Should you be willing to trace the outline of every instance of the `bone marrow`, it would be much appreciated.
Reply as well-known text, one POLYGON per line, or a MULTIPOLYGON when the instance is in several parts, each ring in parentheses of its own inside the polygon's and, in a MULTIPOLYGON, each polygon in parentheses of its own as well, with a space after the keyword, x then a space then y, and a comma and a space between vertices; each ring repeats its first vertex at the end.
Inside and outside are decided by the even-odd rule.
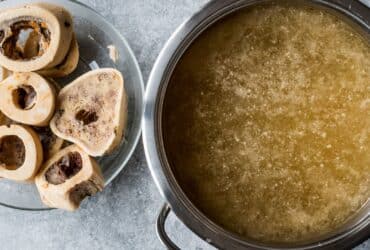
POLYGON ((100 156, 110 152, 119 145, 124 131, 127 114, 127 101, 124 86, 123 77, 119 71, 112 69, 99 69, 87 73, 74 81, 62 89, 57 98, 57 111, 51 121, 50 126, 53 131, 57 136, 70 141, 78 145, 92 156, 100 156))
POLYGON ((16 104, 17 104, 19 108, 26 110, 32 109, 34 107, 36 100, 37 94, 34 88, 30 85, 20 85, 19 87, 13 90, 12 94, 16 104))
POLYGON ((92 158, 76 145, 72 145, 63 149, 46 162, 37 176, 35 182, 40 194, 42 200, 47 206, 74 211, 79 207, 81 202, 85 197, 93 195, 102 190, 104 186, 104 180, 99 167, 95 160, 92 158))
POLYGON ((85 126, 92 123, 97 121, 98 119, 97 113, 94 111, 87 111, 83 109, 79 111, 78 111, 75 116, 76 120, 81 121, 83 124, 85 126))
POLYGON ((85 198, 93 195, 102 190, 100 184, 96 183, 92 180, 88 180, 76 185, 69 193, 71 203, 75 205, 75 206, 79 206, 79 205, 83 199, 84 200, 85 198))
POLYGON ((47 126, 54 112, 55 106, 55 91, 48 81, 36 73, 29 72, 27 73, 15 73, 11 76, 5 79, 0 85, 0 91, 2 95, 0 99, 0 110, 7 116, 14 121, 29 125, 38 126, 47 126))
MULTIPOLYGON (((39 138, 42 145, 44 159, 48 159, 62 148, 65 142, 64 140, 56 136, 51 130, 49 126, 44 127, 40 127, 32 126, 31 128, 36 132, 39 138)), ((16 122, 12 120, 5 115, 0 111, 0 126, 4 125, 8 126, 12 124, 16 124, 16 122)))
POLYGON ((43 155, 41 143, 36 133, 29 127, 18 125, 12 125, 8 126, 0 126, 0 177, 1 177, 17 181, 32 181, 34 177, 37 173, 42 163, 43 155))
POLYGON ((63 156, 48 169, 45 174, 46 181, 52 184, 57 185, 64 183, 67 179, 69 179, 77 174, 82 168, 82 160, 81 155, 77 152, 71 152, 63 156))
POLYGON ((10 59, 15 60, 31 60, 43 55, 47 49, 50 43, 50 33, 46 24, 40 21, 31 20, 19 21, 9 25, 10 33, 8 37, 3 40, 1 50, 4 55, 10 59), (27 35, 34 37, 35 44, 32 47, 36 53, 29 54, 25 53, 24 39, 27 35))
POLYGON ((73 33, 72 22, 72 18, 68 11, 62 7, 45 3, 37 3, 6 10, 0 13, 0 64, 13 71, 22 72, 26 72, 35 71, 47 68, 51 68, 61 63, 66 56, 70 48, 73 33), (26 41, 32 36, 32 47, 25 48, 26 41))
POLYGON ((25 158, 25 147, 23 142, 18 136, 14 135, 8 135, 0 139, 0 164, 4 164, 2 165, 7 169, 11 170, 15 170, 19 168, 24 162, 25 158))

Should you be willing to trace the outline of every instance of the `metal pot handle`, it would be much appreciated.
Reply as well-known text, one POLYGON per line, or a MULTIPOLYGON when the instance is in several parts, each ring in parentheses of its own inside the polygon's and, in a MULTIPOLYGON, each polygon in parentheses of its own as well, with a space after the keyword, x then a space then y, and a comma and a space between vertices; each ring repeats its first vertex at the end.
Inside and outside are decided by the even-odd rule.
POLYGON ((158 216, 156 225, 157 233, 157 234, 161 241, 163 245, 164 245, 168 248, 166 249, 175 250, 181 250, 169 237, 165 230, 165 223, 168 216, 171 211, 169 204, 165 203, 162 208, 158 216))

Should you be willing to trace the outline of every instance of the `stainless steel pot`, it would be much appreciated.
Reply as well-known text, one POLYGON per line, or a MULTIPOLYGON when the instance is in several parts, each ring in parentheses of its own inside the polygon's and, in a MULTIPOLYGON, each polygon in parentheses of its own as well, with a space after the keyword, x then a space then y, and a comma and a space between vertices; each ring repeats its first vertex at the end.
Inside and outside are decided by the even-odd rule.
MULTIPOLYGON (((370 237, 370 201, 362 208, 356 216, 340 229, 311 242, 304 242, 297 244, 288 244, 272 245, 246 240, 235 234, 225 230, 211 221, 194 206, 184 193, 175 178, 167 161, 163 143, 162 118, 162 110, 166 89, 172 73, 179 59, 192 42, 208 27, 225 16, 240 9, 263 2, 267 2, 271 0, 217 0, 211 2, 178 28, 169 40, 160 54, 155 64, 149 79, 145 99, 146 104, 144 116, 143 137, 146 155, 152 175, 162 195, 167 201, 158 217, 157 226, 158 235, 164 244, 170 249, 179 249, 168 237, 164 228, 165 221, 171 209, 181 221, 202 239, 219 248, 228 249, 349 249, 370 237)), ((358 0, 295 0, 336 13, 357 27, 370 42, 370 0, 358 0)))

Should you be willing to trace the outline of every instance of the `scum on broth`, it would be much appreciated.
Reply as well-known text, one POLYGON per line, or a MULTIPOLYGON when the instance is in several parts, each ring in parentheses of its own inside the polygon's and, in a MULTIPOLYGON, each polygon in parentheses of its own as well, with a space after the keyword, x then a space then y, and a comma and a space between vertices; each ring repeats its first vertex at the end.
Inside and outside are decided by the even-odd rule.
POLYGON ((178 181, 191 200, 211 219, 225 228, 244 236, 265 242, 293 242, 312 238, 338 228, 369 199, 370 190, 370 48, 364 39, 345 23, 336 17, 319 10, 303 7, 274 5, 244 10, 214 25, 207 31, 190 47, 177 66, 166 94, 164 124, 166 152, 178 181))

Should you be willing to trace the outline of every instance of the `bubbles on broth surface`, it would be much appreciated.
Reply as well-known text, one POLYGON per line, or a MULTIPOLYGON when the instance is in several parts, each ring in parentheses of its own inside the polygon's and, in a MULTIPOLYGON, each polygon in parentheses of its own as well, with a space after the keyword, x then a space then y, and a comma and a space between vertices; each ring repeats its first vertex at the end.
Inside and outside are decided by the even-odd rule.
POLYGON ((303 7, 275 5, 244 10, 216 24, 199 37, 182 58, 173 75, 166 97, 164 118, 165 144, 168 157, 177 178, 190 199, 208 216, 223 227, 247 237, 266 242, 292 242, 310 239, 339 227, 369 199, 370 189, 370 48, 368 43, 349 26, 338 18, 322 11, 303 7))

